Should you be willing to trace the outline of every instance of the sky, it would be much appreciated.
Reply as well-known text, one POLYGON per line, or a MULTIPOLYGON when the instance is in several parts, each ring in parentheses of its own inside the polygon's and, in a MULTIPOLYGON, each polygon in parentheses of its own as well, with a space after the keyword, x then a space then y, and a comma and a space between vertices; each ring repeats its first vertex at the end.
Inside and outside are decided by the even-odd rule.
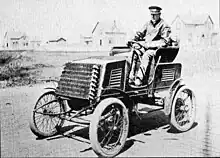
POLYGON ((217 27, 219 26, 219 0, 0 0, 0 41, 3 37, 5 32, 12 30, 25 32, 30 36, 36 36, 43 40, 49 40, 60 36, 65 38, 69 41, 77 42, 79 40, 80 34, 91 32, 97 21, 111 21, 115 20, 127 31, 133 32, 142 27, 144 23, 150 19, 150 16, 148 8, 151 5, 158 5, 163 8, 162 11, 162 17, 169 25, 177 14, 185 14, 191 12, 192 14, 197 13, 205 13, 209 14, 217 27))

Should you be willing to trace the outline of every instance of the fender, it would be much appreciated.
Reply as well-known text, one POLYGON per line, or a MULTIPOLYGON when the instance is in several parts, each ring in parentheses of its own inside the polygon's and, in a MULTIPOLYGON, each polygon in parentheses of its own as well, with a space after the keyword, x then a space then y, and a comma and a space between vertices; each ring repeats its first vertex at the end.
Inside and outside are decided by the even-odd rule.
POLYGON ((43 89, 45 89, 54 90, 55 92, 56 88, 51 87, 47 87, 43 89))
POLYGON ((130 110, 132 109, 134 102, 133 104, 133 100, 129 97, 129 95, 120 89, 114 88, 104 88, 102 92, 100 98, 104 99, 105 97, 109 97, 112 95, 110 94, 114 95, 113 93, 119 93, 119 97, 117 98, 119 99, 124 103, 126 107, 130 110), (107 95, 109 96, 104 96, 107 95))
POLYGON ((166 95, 164 107, 164 111, 165 115, 169 115, 171 111, 173 99, 176 93, 179 88, 185 85, 185 84, 182 78, 178 78, 180 79, 175 80, 169 89, 169 93, 167 97, 166 95))

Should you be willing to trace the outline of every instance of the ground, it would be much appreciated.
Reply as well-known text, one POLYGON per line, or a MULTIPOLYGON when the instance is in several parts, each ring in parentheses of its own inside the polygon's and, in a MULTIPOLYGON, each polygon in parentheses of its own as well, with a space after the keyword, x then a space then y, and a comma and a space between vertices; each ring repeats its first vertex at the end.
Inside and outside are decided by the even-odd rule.
MULTIPOLYGON (((134 117, 131 119, 132 125, 130 128, 130 135, 126 142, 125 146, 122 151, 118 156, 192 156, 220 156, 220 124, 218 115, 220 111, 220 70, 212 70, 214 71, 201 72, 183 76, 184 80, 189 87, 192 88, 196 95, 197 105, 197 112, 196 121, 192 129, 183 133, 174 133, 169 130, 168 118, 160 111, 144 115, 141 121, 134 117)), ((65 157, 69 156, 74 157, 92 157, 96 155, 91 148, 89 141, 88 128, 80 129, 79 130, 71 128, 71 124, 66 122, 64 126, 66 126, 63 134, 44 139, 37 139, 35 135, 30 131, 29 124, 29 119, 31 119, 31 112, 36 101, 44 91, 44 87, 50 86, 53 83, 39 83, 39 84, 11 87, 0 89, 1 134, 1 157, 38 157, 53 156, 65 157)), ((48 73, 55 73, 55 69, 54 71, 43 69, 44 73, 48 75, 48 73)), ((57 71, 56 75, 60 73, 62 65, 56 69, 57 71)))

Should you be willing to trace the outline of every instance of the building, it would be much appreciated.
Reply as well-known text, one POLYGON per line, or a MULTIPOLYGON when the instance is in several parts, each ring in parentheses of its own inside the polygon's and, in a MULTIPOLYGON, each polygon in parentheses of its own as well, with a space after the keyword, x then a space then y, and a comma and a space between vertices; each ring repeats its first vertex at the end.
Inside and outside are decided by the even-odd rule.
POLYGON ((209 14, 199 14, 195 15, 189 14, 185 14, 187 15, 177 15, 171 24, 172 28, 172 36, 176 39, 180 41, 180 44, 185 45, 183 44, 191 45, 210 44, 211 42, 211 34, 214 27, 214 24, 209 14))
POLYGON ((42 48, 53 51, 61 51, 65 50, 67 46, 68 46, 67 41, 65 38, 61 37, 56 37, 52 38, 49 38, 52 40, 47 41, 46 44, 41 45, 42 47, 42 48))
POLYGON ((25 33, 21 32, 12 31, 10 32, 6 32, 3 39, 3 48, 8 49, 27 49, 29 45, 29 41, 28 37, 25 33))
POLYGON ((94 28, 91 29, 91 33, 90 31, 86 36, 85 34, 80 36, 80 40, 83 45, 85 45, 97 48, 111 48, 112 46, 119 45, 125 45, 126 39, 127 34, 116 24, 116 21, 112 22, 114 23, 102 22, 97 22, 94 27, 94 28))
POLYGON ((67 40, 62 37, 59 38, 47 41, 46 43, 49 44, 61 45, 66 44, 66 42, 67 40))

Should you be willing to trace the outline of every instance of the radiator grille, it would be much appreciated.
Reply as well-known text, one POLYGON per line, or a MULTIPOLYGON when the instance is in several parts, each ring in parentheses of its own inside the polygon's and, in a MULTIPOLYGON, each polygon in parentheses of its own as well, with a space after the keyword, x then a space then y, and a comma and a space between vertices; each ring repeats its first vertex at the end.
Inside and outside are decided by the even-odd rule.
POLYGON ((92 69, 94 64, 74 63, 67 63, 61 75, 60 80, 58 84, 58 89, 57 87, 56 93, 63 96, 74 97, 78 98, 87 99, 89 98, 90 85, 92 76, 92 69))
POLYGON ((171 68, 169 69, 163 69, 162 72, 162 76, 161 81, 173 81, 174 80, 175 72, 175 68, 171 68))
POLYGON ((117 68, 119 69, 113 69, 111 72, 109 83, 109 87, 114 87, 115 88, 116 87, 120 87, 121 85, 122 72, 122 68, 117 68))

